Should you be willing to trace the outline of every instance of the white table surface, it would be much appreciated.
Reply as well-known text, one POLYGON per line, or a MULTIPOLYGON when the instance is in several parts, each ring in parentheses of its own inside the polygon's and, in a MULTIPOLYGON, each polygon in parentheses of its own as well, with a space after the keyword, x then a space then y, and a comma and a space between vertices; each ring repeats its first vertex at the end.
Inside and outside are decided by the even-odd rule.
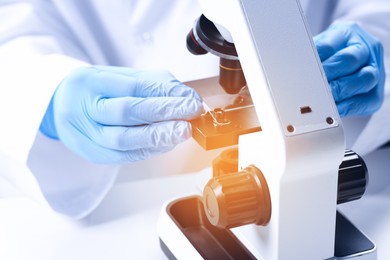
POLYGON ((197 176, 188 174, 184 176, 168 177, 159 179, 145 180, 116 184, 98 208, 86 218, 80 221, 74 221, 57 214, 26 197, 16 195, 0 200, 0 259, 37 259, 41 260, 92 259, 167 259, 160 249, 156 223, 163 203, 173 197, 194 194, 196 190, 190 191, 197 176))
MULTIPOLYGON (((82 221, 70 220, 43 207, 32 200, 17 193, 0 199, 0 259, 14 260, 29 259, 49 260, 82 259, 167 259, 160 248, 156 225, 162 204, 166 201, 179 196, 191 195, 197 192, 196 185, 198 178, 198 174, 187 174, 179 176, 172 176, 161 178, 141 179, 118 183, 114 186, 102 203, 92 214, 82 221)), ((378 259, 383 260, 390 259, 390 172, 390 149, 384 149, 365 157, 370 173, 370 181, 366 194, 362 199, 339 206, 349 219, 373 240, 378 247, 378 259), (386 165, 379 166, 376 162, 379 160, 386 165)))

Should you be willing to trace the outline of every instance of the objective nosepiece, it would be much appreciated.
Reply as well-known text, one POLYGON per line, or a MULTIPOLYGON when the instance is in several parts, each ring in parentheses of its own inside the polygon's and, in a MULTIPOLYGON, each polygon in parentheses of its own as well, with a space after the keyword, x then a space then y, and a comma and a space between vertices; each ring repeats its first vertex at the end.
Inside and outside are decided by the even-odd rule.
POLYGON ((237 94, 245 85, 246 87, 246 81, 239 60, 232 60, 221 58, 220 59, 220 66, 219 83, 228 94, 237 94))

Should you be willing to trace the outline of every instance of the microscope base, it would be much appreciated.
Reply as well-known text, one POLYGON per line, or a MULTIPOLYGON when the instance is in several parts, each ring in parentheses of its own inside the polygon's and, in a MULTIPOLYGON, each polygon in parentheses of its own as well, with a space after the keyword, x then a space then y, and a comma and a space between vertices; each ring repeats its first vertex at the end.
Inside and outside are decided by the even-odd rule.
POLYGON ((336 221, 336 226, 335 249, 335 257, 330 259, 368 259, 377 259, 376 248, 375 244, 358 229, 343 215, 339 212, 337 212, 336 221))
MULTIPOLYGON (((204 213, 202 200, 200 196, 190 196, 173 201, 166 206, 162 211, 162 215, 167 214, 164 216, 160 216, 159 227, 160 245, 166 256, 170 259, 223 259, 257 259, 235 236, 230 230, 224 230, 216 228, 209 223, 204 213)), ((352 259, 367 260, 376 259, 376 245, 360 231, 344 216, 339 212, 337 212, 336 224, 335 255, 331 259, 352 259)))

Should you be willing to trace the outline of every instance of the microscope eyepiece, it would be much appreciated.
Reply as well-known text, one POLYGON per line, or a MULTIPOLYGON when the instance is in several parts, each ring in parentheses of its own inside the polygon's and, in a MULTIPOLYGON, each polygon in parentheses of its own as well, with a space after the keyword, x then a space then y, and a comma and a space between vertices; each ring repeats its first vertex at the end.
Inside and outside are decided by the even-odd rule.
POLYGON ((202 48, 198 42, 195 38, 193 31, 192 29, 188 34, 187 37, 187 48, 192 54, 196 55, 200 55, 208 53, 208 51, 202 48))
POLYGON ((219 57, 220 57, 220 68, 219 83, 226 92, 230 94, 237 94, 246 84, 245 78, 238 57, 234 44, 225 40, 215 25, 202 14, 193 27, 187 35, 187 48, 193 55, 201 55, 209 52, 219 57))
POLYGON ((209 20, 202 14, 195 23, 194 27, 190 31, 187 36, 187 47, 190 52, 196 55, 200 55, 205 54, 209 52, 219 57, 222 57, 228 59, 234 59, 238 60, 238 56, 234 44, 226 41, 217 28, 214 23, 209 20), (204 50, 198 50, 199 47, 204 50))

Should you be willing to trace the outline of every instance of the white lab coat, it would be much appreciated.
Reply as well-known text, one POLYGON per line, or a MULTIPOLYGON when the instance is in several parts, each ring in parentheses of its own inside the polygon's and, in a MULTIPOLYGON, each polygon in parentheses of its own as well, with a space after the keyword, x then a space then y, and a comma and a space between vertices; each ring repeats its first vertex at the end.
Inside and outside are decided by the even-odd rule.
MULTIPOLYGON (((169 153, 148 160, 119 167, 115 165, 94 165, 74 155, 60 143, 37 134, 40 123, 53 92, 61 80, 74 68, 91 64, 125 66, 143 69, 164 69, 170 71, 180 80, 184 81, 217 75, 218 59, 210 54, 203 56, 194 56, 186 50, 185 41, 186 35, 201 12, 195 0, 138 0, 65 0, 14 1, 0 0, 0 83, 2 98, 0 105, 0 174, 3 179, 51 206, 55 211, 77 218, 84 217, 96 207, 114 182, 119 170, 120 180, 168 175, 198 170, 209 165, 213 157, 218 151, 203 153, 201 149, 193 140, 189 140, 169 153), (193 164, 195 156, 197 164, 193 164)), ((314 36, 335 20, 358 20, 363 27, 379 38, 385 46, 386 68, 390 72, 390 2, 386 0, 361 1, 357 0, 300 0, 314 36)), ((346 123, 347 139, 353 140, 360 135, 354 147, 357 152, 368 153, 390 139, 390 108, 388 97, 383 108, 370 118, 349 119, 359 123, 360 127, 349 128, 346 123)), ((390 86, 387 82, 387 93, 390 86)))

